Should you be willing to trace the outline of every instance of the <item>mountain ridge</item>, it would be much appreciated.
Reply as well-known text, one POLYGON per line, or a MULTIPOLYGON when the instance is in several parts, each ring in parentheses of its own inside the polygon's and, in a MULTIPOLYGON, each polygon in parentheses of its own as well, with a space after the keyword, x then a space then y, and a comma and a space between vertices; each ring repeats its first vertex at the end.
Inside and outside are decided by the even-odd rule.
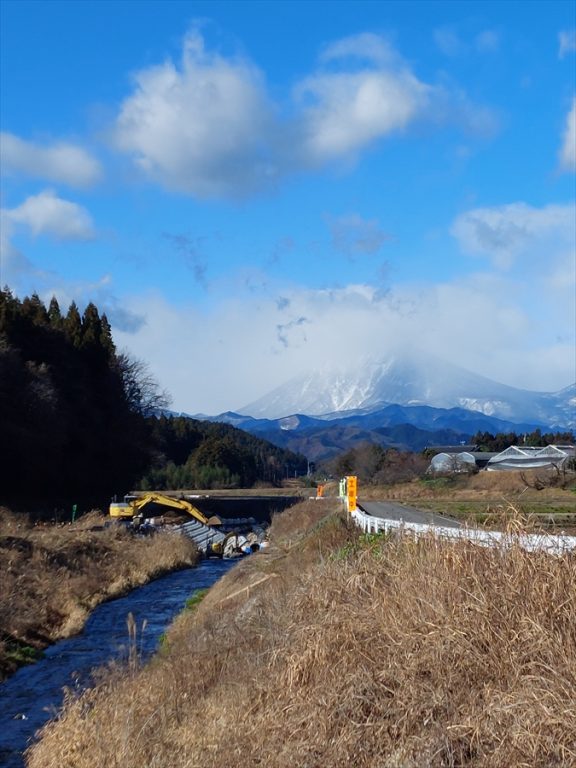
POLYGON ((380 360, 374 358, 364 361, 361 367, 355 366, 348 368, 326 366, 293 378, 251 403, 234 411, 240 415, 273 420, 296 414, 324 419, 341 418, 346 412, 355 411, 365 413, 394 405, 409 407, 423 406, 445 409, 459 408, 517 424, 527 424, 556 429, 576 429, 576 383, 555 392, 536 392, 502 384, 426 354, 412 355, 405 354, 380 360))
POLYGON ((291 379, 246 407, 214 416, 196 415, 192 417, 229 424, 263 438, 278 446, 302 453, 311 461, 329 458, 363 442, 370 442, 386 447, 417 451, 432 445, 468 443, 477 432, 525 434, 539 429, 543 432, 576 432, 576 383, 555 392, 536 392, 512 387, 481 376, 428 355, 399 354, 381 361, 371 357, 348 369, 327 365, 291 379))
POLYGON ((343 412, 336 418, 311 417, 303 414, 296 414, 275 420, 257 419, 228 411, 210 419, 228 423, 263 438, 276 445, 304 454, 311 460, 321 460, 330 458, 363 442, 401 450, 419 451, 434 445, 468 443, 476 432, 503 433, 529 433, 537 429, 546 429, 544 425, 509 422, 464 409, 439 409, 426 406, 401 406, 391 404, 380 410, 343 412))

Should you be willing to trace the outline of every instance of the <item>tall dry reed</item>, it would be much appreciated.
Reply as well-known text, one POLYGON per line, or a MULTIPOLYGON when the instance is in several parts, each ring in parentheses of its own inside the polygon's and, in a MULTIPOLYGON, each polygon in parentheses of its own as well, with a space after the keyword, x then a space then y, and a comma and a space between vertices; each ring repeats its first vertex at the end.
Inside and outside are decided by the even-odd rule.
POLYGON ((46 727, 42 741, 30 754, 29 768, 169 768, 259 766, 270 768, 420 768, 424 766, 537 767, 576 766, 576 557, 555 558, 514 548, 504 551, 430 539, 361 537, 337 516, 320 522, 310 513, 292 512, 312 525, 310 536, 298 540, 298 531, 277 525, 282 545, 242 563, 203 602, 194 614, 180 617, 162 653, 148 667, 118 672, 79 699, 71 699, 60 721, 46 727))

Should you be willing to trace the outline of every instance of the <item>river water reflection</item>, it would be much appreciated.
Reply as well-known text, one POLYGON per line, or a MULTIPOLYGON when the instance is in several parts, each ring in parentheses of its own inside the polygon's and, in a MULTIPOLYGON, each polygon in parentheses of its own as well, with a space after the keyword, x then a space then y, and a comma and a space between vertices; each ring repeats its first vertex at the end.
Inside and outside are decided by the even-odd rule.
POLYGON ((136 620, 138 631, 138 648, 144 658, 149 657, 156 649, 161 636, 193 591, 211 586, 234 564, 234 560, 203 560, 197 567, 169 574, 133 591, 124 597, 100 605, 93 612, 80 635, 59 642, 47 649, 43 659, 33 665, 21 668, 8 680, 0 686, 0 766, 7 768, 22 768, 24 764, 23 752, 31 742, 37 729, 57 713, 63 699, 63 687, 83 688, 90 684, 90 671, 115 659, 126 657, 128 648, 127 615, 131 612, 136 620), (144 621, 147 625, 140 631, 144 621))

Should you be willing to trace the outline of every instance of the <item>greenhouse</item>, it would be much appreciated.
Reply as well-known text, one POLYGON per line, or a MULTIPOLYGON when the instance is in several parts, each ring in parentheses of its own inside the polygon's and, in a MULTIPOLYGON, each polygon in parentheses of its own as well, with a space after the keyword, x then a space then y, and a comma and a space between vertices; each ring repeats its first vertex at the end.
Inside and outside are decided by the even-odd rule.
POLYGON ((469 452, 452 453, 442 452, 433 457, 428 472, 436 474, 469 473, 475 470, 477 466, 475 456, 469 452))
POLYGON ((560 468, 570 459, 575 457, 576 451, 575 446, 556 446, 550 445, 545 447, 517 446, 511 446, 491 458, 486 468, 491 471, 541 469, 560 468))

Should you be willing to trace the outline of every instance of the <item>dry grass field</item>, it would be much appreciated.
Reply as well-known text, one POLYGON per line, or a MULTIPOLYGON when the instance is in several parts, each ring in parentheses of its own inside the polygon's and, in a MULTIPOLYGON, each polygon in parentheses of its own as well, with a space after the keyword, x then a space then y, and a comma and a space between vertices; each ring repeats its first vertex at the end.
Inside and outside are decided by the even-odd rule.
POLYGON ((512 548, 506 552, 435 540, 360 536, 331 499, 297 505, 275 519, 271 532, 271 547, 237 564, 194 609, 184 612, 173 625, 160 652, 148 666, 106 670, 97 687, 78 698, 70 698, 61 719, 46 726, 41 742, 28 754, 29 768, 189 768, 256 766, 272 768, 410 768, 456 766, 482 768, 545 768, 576 765, 576 556, 556 558, 512 548))
POLYGON ((370 496, 396 499, 437 498, 442 496, 455 500, 462 498, 489 499, 505 498, 509 499, 530 498, 575 498, 576 478, 574 474, 568 476, 568 481, 563 485, 553 483, 554 476, 535 472, 489 472, 484 471, 470 475, 463 474, 450 477, 428 478, 383 486, 362 486, 360 495, 366 494, 370 496), (538 479, 544 479, 545 487, 538 491, 532 487, 538 479))
POLYGON ((2 575, 0 582, 0 680, 20 665, 33 660, 38 651, 55 640, 72 635, 81 629, 91 609, 104 600, 117 596, 165 572, 195 563, 198 554, 189 538, 163 535, 145 539, 135 538, 119 527, 103 528, 104 517, 97 512, 89 513, 71 525, 33 526, 26 516, 0 508, 0 568, 2 575))

